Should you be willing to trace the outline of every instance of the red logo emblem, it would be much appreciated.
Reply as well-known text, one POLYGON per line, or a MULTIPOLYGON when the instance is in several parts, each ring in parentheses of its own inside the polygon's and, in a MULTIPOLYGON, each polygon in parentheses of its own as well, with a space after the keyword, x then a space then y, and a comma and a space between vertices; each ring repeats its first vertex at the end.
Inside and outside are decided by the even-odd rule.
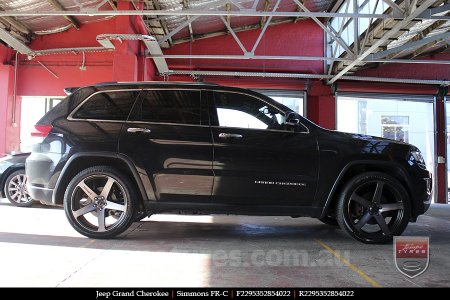
POLYGON ((423 237, 399 236, 394 238, 394 257, 395 265, 400 272, 409 278, 413 278, 423 273, 427 268, 429 264, 429 237, 423 237))

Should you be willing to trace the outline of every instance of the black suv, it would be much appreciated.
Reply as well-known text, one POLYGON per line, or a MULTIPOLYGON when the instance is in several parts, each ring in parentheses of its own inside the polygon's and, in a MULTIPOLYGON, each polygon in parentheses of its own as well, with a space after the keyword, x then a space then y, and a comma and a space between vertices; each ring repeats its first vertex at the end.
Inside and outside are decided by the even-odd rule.
POLYGON ((26 163, 29 193, 35 199, 54 205, 63 205, 69 222, 79 233, 92 238, 111 238, 125 231, 132 222, 148 215, 167 212, 184 213, 307 216, 321 219, 324 223, 337 224, 353 237, 362 242, 379 243, 390 241, 393 236, 402 234, 409 221, 414 221, 429 208, 431 193, 431 176, 418 149, 409 144, 368 136, 331 131, 321 128, 268 97, 249 90, 202 83, 156 83, 108 83, 80 88, 44 116, 35 127, 33 135, 42 137, 42 143, 36 145, 26 163))

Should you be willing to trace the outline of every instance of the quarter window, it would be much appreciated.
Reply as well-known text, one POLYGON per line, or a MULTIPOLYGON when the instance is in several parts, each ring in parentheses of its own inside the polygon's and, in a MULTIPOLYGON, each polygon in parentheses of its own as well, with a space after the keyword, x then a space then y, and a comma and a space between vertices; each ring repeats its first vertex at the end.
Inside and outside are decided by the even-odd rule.
POLYGON ((126 120, 130 112, 138 93, 137 91, 113 91, 109 92, 102 92, 94 95, 83 104, 74 115, 74 118, 86 119, 115 120, 126 120))
POLYGON ((232 127, 252 129, 274 129, 283 130, 284 128, 285 117, 279 111, 260 100, 249 96, 236 93, 216 92, 214 97, 217 111, 217 118, 216 122, 219 126, 226 127, 232 127))
POLYGON ((200 91, 181 90, 150 90, 148 91, 143 91, 130 119, 136 121, 140 121, 165 123, 201 125, 201 114, 200 91))

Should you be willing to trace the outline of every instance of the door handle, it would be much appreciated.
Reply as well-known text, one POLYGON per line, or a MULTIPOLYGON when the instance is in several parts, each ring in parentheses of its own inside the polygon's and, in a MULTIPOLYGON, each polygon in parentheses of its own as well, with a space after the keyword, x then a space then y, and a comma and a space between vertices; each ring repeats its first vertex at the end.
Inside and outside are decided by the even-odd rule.
POLYGON ((138 132, 147 133, 151 133, 151 130, 146 128, 129 128, 128 127, 127 132, 134 133, 140 133, 138 132))
POLYGON ((239 139, 244 137, 240 134, 223 133, 220 133, 219 136, 219 138, 230 139, 230 138, 234 138, 239 139))

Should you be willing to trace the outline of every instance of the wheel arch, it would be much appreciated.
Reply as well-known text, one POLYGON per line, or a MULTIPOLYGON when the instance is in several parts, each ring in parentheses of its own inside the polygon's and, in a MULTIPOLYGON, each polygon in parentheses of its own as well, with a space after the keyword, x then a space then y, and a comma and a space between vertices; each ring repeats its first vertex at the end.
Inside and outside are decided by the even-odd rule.
POLYGON ((369 161, 355 161, 349 163, 343 168, 331 189, 326 200, 321 216, 322 217, 326 216, 331 209, 332 211, 337 202, 337 196, 339 195, 339 191, 343 188, 348 180, 359 174, 370 172, 378 172, 385 173, 397 179, 403 186, 407 192, 410 200, 412 211, 412 217, 415 218, 416 205, 412 193, 413 187, 409 176, 406 170, 399 164, 391 162, 369 161))
POLYGON ((53 205, 62 205, 64 201, 64 197, 65 189, 74 176, 85 169, 97 165, 108 165, 117 169, 130 177, 130 179, 137 189, 139 198, 140 204, 144 206, 144 201, 148 200, 148 196, 145 189, 139 174, 131 159, 124 155, 113 153, 84 152, 82 153, 77 153, 70 157, 70 159, 66 162, 56 183, 52 198, 53 205))

